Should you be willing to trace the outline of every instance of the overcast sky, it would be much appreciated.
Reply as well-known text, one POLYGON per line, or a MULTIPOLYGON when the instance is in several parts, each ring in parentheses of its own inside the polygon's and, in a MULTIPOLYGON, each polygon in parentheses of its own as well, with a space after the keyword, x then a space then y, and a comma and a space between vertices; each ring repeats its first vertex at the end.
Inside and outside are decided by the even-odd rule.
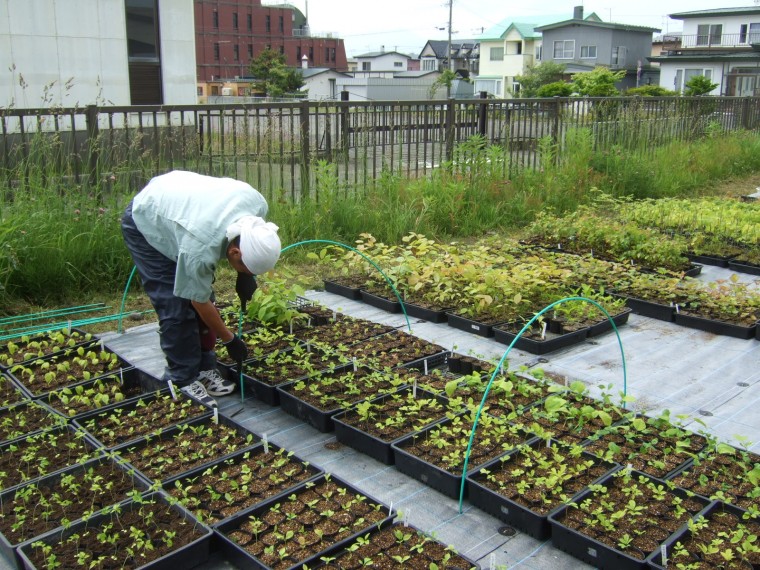
MULTIPOLYGON (((314 33, 332 33, 344 39, 348 58, 367 52, 385 49, 418 55, 427 40, 431 39, 446 40, 449 14, 449 0, 288 0, 307 14, 311 28, 314 33)), ((572 16, 574 6, 584 4, 585 15, 595 12, 602 20, 659 28, 664 32, 681 31, 682 21, 669 19, 667 14, 713 8, 720 8, 755 5, 754 0, 636 0, 630 1, 612 0, 537 0, 453 0, 452 39, 478 38, 482 29, 487 29, 503 20, 515 21, 528 16, 558 15, 569 20, 572 16)))

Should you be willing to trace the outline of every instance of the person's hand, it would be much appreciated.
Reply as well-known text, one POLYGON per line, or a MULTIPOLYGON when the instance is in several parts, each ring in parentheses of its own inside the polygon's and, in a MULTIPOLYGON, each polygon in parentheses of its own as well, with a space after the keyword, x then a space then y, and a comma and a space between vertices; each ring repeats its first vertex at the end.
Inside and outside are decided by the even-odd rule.
POLYGON ((236 283, 235 290, 240 300, 243 312, 246 311, 247 302, 251 300, 257 288, 257 283, 254 275, 247 274, 238 272, 236 283))
POLYGON ((248 348, 244 341, 240 339, 241 338, 236 335, 229 341, 222 344, 226 348, 229 355, 234 361, 240 365, 248 356, 248 348))

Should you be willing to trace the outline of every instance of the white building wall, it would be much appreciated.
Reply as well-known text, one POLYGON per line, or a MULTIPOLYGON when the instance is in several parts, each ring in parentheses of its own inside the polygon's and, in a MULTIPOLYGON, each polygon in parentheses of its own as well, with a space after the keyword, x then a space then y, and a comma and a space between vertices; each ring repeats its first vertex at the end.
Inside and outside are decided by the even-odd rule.
POLYGON ((720 65, 716 65, 714 61, 702 63, 694 61, 676 63, 674 62, 661 62, 659 85, 665 89, 674 90, 679 90, 675 83, 678 70, 695 69, 699 69, 703 70, 707 69, 711 70, 711 81, 719 85, 709 94, 713 95, 720 95, 723 91, 723 84, 724 80, 723 73, 723 67, 720 65))
MULTIPOLYGON (((3 0, 0 4, 0 94, 0 107, 31 108, 57 106, 71 107, 91 104, 112 105, 130 105, 125 13, 123 0, 3 0)), ((193 10, 192 0, 162 0, 159 4, 159 22, 162 26, 161 36, 163 92, 165 104, 194 104, 196 100, 196 79, 193 10)))
POLYGON ((409 58, 397 53, 391 52, 389 53, 369 58, 365 58, 357 57, 357 71, 363 71, 363 62, 371 62, 371 71, 391 71, 393 72, 408 71, 408 60, 409 58), (400 62, 399 66, 395 65, 400 62))
POLYGON ((757 23, 760 19, 760 11, 751 15, 747 14, 743 15, 729 16, 725 16, 717 15, 709 17, 689 18, 683 20, 683 36, 698 35, 698 25, 711 24, 722 24, 722 34, 726 34, 739 35, 741 24, 757 23))

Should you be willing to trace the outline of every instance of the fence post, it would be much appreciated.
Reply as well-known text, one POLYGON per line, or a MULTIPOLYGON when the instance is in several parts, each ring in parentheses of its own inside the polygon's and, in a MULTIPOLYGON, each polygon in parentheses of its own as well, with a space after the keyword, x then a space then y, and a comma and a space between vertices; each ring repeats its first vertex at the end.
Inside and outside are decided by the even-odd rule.
POLYGON ((559 96, 554 96, 552 100, 551 107, 552 120, 551 123, 551 133, 552 145, 555 149, 555 164, 558 165, 561 163, 561 149, 558 143, 560 139, 559 133, 560 127, 560 106, 561 102, 559 96))
POLYGON ((301 181, 301 198, 307 198, 310 194, 310 128, 309 105, 308 99, 300 101, 300 123, 301 145, 300 167, 301 181))
POLYGON ((451 162, 453 161, 454 138, 456 125, 455 124, 455 116, 454 99, 450 97, 447 101, 446 115, 444 129, 445 127, 445 147, 446 161, 451 162))
POLYGON ((748 97, 744 97, 741 102, 741 114, 740 123, 742 129, 751 130, 752 128, 750 117, 751 117, 751 99, 748 97))
MULTIPOLYGON (((341 142, 340 147, 342 153, 347 161, 349 145, 349 105, 341 106, 341 123, 340 127, 341 131, 341 142)), ((349 92, 346 90, 342 90, 340 100, 345 102, 349 101, 349 92)))
POLYGON ((99 157, 98 140, 99 135, 98 116, 98 107, 94 105, 87 105, 85 115, 86 121, 87 145, 88 153, 89 186, 95 187, 97 183, 97 166, 99 157))
POLYGON ((480 97, 481 101, 479 105, 478 122, 478 134, 485 138, 487 129, 486 130, 487 120, 488 108, 486 100, 488 95, 487 91, 480 91, 480 97))

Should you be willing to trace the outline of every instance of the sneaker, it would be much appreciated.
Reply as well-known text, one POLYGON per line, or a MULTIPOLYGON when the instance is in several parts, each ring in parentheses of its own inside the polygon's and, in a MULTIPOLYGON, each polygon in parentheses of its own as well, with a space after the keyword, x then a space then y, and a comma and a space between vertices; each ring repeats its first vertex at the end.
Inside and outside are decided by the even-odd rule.
POLYGON ((235 389, 235 384, 223 378, 217 369, 213 369, 211 370, 201 371, 199 374, 199 379, 206 389, 207 393, 213 396, 223 396, 232 393, 235 389))
POLYGON ((188 385, 180 388, 181 392, 209 407, 217 407, 217 401, 207 393, 206 389, 200 381, 197 380, 188 385))

